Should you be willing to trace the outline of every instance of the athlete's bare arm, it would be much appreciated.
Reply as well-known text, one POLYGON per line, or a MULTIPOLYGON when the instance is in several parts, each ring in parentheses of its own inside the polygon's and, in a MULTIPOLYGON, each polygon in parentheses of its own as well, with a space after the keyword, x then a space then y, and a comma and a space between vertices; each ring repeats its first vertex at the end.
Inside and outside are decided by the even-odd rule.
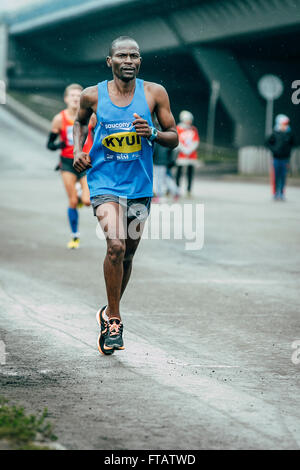
POLYGON ((93 113, 91 117, 89 122, 89 126, 90 126, 94 129, 96 127, 97 123, 97 118, 95 113, 93 113))
POLYGON ((53 118, 52 123, 51 131, 58 134, 61 130, 62 126, 62 118, 60 113, 53 118))
MULTIPOLYGON (((174 148, 178 145, 178 137, 175 120, 171 111, 169 99, 168 95, 164 87, 155 83, 145 82, 145 91, 146 97, 150 110, 155 113, 162 130, 157 132, 159 133, 154 141, 165 147, 174 148)), ((143 137, 149 137, 151 134, 151 130, 147 121, 136 114, 135 113, 136 120, 132 123, 135 127, 137 134, 143 137)))
POLYGON ((53 118, 51 126, 51 130, 49 134, 47 143, 47 147, 49 150, 56 151, 57 149, 61 149, 65 147, 65 143, 63 142, 55 143, 55 142, 59 136, 62 126, 62 118, 60 113, 53 118))
POLYGON ((85 89, 81 94, 80 103, 80 107, 76 119, 74 123, 73 131, 74 147, 74 160, 73 165, 75 169, 79 172, 91 167, 91 160, 89 155, 82 151, 83 146, 85 141, 88 130, 88 125, 91 117, 94 112, 96 112, 98 96, 97 93, 97 86, 93 86, 85 89))

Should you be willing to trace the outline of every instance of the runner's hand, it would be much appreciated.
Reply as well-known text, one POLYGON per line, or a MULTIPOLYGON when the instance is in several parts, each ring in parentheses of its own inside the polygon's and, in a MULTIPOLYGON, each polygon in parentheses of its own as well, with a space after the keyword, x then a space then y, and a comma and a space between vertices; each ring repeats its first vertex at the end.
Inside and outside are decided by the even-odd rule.
POLYGON ((87 153, 83 152, 82 152, 75 156, 74 155, 73 167, 74 167, 76 171, 80 172, 92 167, 91 163, 91 159, 89 155, 87 153))
POLYGON ((133 125, 134 126, 136 130, 136 134, 142 137, 149 138, 151 134, 151 130, 147 120, 146 120, 142 118, 136 113, 133 114, 136 119, 134 120, 133 125))

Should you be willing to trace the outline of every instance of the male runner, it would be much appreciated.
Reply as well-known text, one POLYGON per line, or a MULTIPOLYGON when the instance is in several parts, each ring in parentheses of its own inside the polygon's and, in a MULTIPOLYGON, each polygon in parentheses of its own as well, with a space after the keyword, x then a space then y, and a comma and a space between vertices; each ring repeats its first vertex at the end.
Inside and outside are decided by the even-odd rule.
MULTIPOLYGON (((80 95, 83 89, 79 84, 71 84, 65 89, 64 98, 67 108, 55 116, 52 122, 52 127, 47 144, 47 148, 51 150, 61 149, 60 163, 59 166, 66 191, 69 199, 68 216, 69 222, 71 229, 71 239, 67 246, 70 249, 75 249, 79 247, 78 214, 77 208, 78 204, 78 196, 76 187, 76 183, 79 181, 82 191, 80 197, 82 203, 87 206, 90 206, 89 191, 86 179, 86 172, 77 172, 73 166, 73 124, 78 110, 80 99, 80 95), (60 142, 54 143, 59 136, 60 142)), ((85 144, 85 151, 89 151, 92 145, 93 141, 92 131, 96 124, 96 118, 93 114, 90 121, 87 140, 85 144)))
POLYGON ((130 277, 133 257, 139 243, 145 222, 148 215, 153 194, 153 149, 154 141, 171 149, 179 145, 175 121, 170 109, 169 99, 166 90, 159 84, 144 81, 136 78, 141 64, 140 50, 136 41, 131 38, 122 36, 113 41, 107 59, 107 65, 112 69, 113 79, 85 89, 81 95, 80 108, 74 126, 74 166, 78 172, 88 168, 88 181, 92 206, 106 237, 107 251, 104 263, 104 273, 108 304, 96 313, 100 329, 97 349, 104 354, 111 354, 116 349, 124 349, 122 335, 123 326, 119 308, 120 301, 130 277), (95 130, 94 144, 89 154, 82 151, 82 141, 90 117, 93 112, 97 114, 97 126, 95 130), (138 236, 132 238, 128 223, 135 223, 138 236), (162 130, 160 131, 153 127, 152 114, 156 115, 162 130))

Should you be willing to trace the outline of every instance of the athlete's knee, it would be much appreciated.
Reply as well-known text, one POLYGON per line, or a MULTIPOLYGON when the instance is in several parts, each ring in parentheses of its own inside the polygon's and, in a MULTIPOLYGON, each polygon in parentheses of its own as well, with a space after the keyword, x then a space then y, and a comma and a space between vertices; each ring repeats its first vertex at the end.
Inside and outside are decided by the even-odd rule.
POLYGON ((110 241, 108 246, 107 253, 109 259, 113 264, 117 264, 122 262, 124 260, 125 250, 125 243, 120 240, 116 239, 117 240, 112 240, 110 241))
POLYGON ((78 199, 70 199, 69 201, 69 205, 72 209, 76 209, 78 203, 78 199))
POLYGON ((76 208, 78 204, 78 198, 77 196, 73 196, 69 198, 69 206, 72 208, 76 208))

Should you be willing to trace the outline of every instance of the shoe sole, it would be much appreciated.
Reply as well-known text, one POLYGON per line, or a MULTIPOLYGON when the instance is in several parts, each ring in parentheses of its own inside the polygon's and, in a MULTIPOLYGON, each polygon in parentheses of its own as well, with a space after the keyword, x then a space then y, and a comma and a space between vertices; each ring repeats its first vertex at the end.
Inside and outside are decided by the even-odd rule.
POLYGON ((102 334, 99 334, 97 343, 98 351, 103 355, 112 355, 114 353, 115 349, 105 349, 104 346, 104 341, 101 335, 102 334))

